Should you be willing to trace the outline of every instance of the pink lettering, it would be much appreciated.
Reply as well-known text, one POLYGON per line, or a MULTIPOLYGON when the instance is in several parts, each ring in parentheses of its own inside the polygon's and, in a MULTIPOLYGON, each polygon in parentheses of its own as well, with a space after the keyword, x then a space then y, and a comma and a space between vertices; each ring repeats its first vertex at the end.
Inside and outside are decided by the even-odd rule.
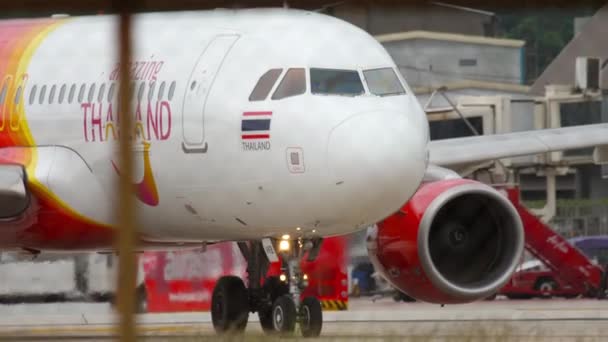
POLYGON ((83 120, 83 128, 85 140, 87 142, 89 141, 87 129, 87 116, 88 110, 91 106, 91 104, 89 103, 83 103, 82 102, 81 107, 84 111, 83 120))
POLYGON ((167 140, 171 134, 172 118, 171 108, 168 101, 162 101, 160 104, 160 140, 167 140), (165 115, 166 117, 166 126, 165 128, 165 115))
POLYGON ((119 76, 120 67, 120 63, 117 63, 115 68, 114 69, 110 74, 110 80, 113 81, 118 80, 119 76))
POLYGON ((138 102, 135 114, 135 121, 140 121, 141 123, 142 119, 141 108, 141 104, 142 103, 138 102))
POLYGON ((161 70, 164 64, 164 62, 163 61, 159 61, 156 65, 152 75, 151 78, 151 80, 156 81, 157 79, 157 77, 161 70))
POLYGON ((100 102, 98 105, 97 117, 95 114, 95 104, 92 104, 91 125, 92 141, 96 141, 95 134, 95 127, 97 126, 98 131, 99 135, 100 141, 103 141, 102 128, 102 117, 101 113, 102 105, 100 102))
POLYGON ((154 114, 152 111, 152 107, 150 103, 148 103, 147 112, 147 132, 148 140, 152 139, 151 131, 151 127, 152 127, 152 131, 154 134, 155 139, 158 140, 159 136, 158 124, 159 110, 159 104, 157 101, 154 114))
POLYGON ((106 116, 106 122, 112 122, 114 121, 113 116, 113 107, 111 102, 110 101, 108 108, 108 110, 106 116))

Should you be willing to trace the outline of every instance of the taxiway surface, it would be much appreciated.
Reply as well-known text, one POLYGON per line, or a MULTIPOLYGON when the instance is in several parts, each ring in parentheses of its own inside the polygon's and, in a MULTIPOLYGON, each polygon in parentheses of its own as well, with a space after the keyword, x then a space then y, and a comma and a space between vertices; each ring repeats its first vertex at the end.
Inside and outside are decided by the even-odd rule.
MULTIPOLYGON (((442 306, 423 303, 396 303, 389 299, 381 299, 375 302, 368 298, 351 299, 348 312, 324 312, 325 320, 322 340, 370 340, 374 341, 389 340, 399 341, 404 340, 430 341, 447 340, 483 341, 492 340, 545 340, 608 341, 608 301, 580 299, 525 300, 519 301, 506 300, 486 301, 463 305, 442 306)), ((52 340, 111 340, 115 335, 114 325, 115 317, 109 305, 105 304, 77 304, 0 305, 0 339, 7 340, 47 341, 52 340)), ((216 339, 208 313, 161 313, 139 315, 139 334, 143 340, 156 341, 195 341, 216 339)), ((251 315, 245 335, 236 339, 268 341, 258 324, 257 315, 251 315)))

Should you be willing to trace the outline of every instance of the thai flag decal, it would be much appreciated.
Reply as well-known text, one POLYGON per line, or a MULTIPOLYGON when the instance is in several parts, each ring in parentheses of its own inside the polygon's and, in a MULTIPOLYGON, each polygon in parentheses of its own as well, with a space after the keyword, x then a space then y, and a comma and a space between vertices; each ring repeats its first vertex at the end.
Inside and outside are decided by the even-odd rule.
POLYGON ((252 111, 250 112, 243 112, 241 128, 242 140, 250 141, 253 140, 266 140, 270 139, 270 128, 272 115, 272 111, 252 111))

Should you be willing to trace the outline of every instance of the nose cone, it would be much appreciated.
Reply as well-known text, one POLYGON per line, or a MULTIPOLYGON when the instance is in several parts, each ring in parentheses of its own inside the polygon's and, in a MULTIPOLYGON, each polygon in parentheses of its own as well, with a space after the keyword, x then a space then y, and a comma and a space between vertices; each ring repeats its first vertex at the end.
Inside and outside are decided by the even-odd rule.
POLYGON ((378 112, 374 111, 354 115, 333 129, 328 140, 328 162, 329 174, 339 202, 349 202, 349 207, 339 208, 350 221, 360 225, 365 225, 375 223, 398 210, 414 193, 422 180, 426 167, 426 158, 427 130, 415 120, 409 120, 406 113, 387 111, 378 112))

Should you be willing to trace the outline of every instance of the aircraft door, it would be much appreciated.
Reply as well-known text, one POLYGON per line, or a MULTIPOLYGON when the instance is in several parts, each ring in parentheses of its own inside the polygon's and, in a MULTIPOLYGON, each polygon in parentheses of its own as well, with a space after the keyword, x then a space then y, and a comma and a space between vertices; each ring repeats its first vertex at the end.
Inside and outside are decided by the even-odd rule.
POLYGON ((205 140, 204 118, 205 116, 205 109, 210 91, 226 56, 229 51, 239 37, 238 35, 220 35, 213 38, 199 58, 191 74, 184 97, 182 119, 183 140, 182 144, 182 148, 185 153, 207 153, 208 144, 205 140))

